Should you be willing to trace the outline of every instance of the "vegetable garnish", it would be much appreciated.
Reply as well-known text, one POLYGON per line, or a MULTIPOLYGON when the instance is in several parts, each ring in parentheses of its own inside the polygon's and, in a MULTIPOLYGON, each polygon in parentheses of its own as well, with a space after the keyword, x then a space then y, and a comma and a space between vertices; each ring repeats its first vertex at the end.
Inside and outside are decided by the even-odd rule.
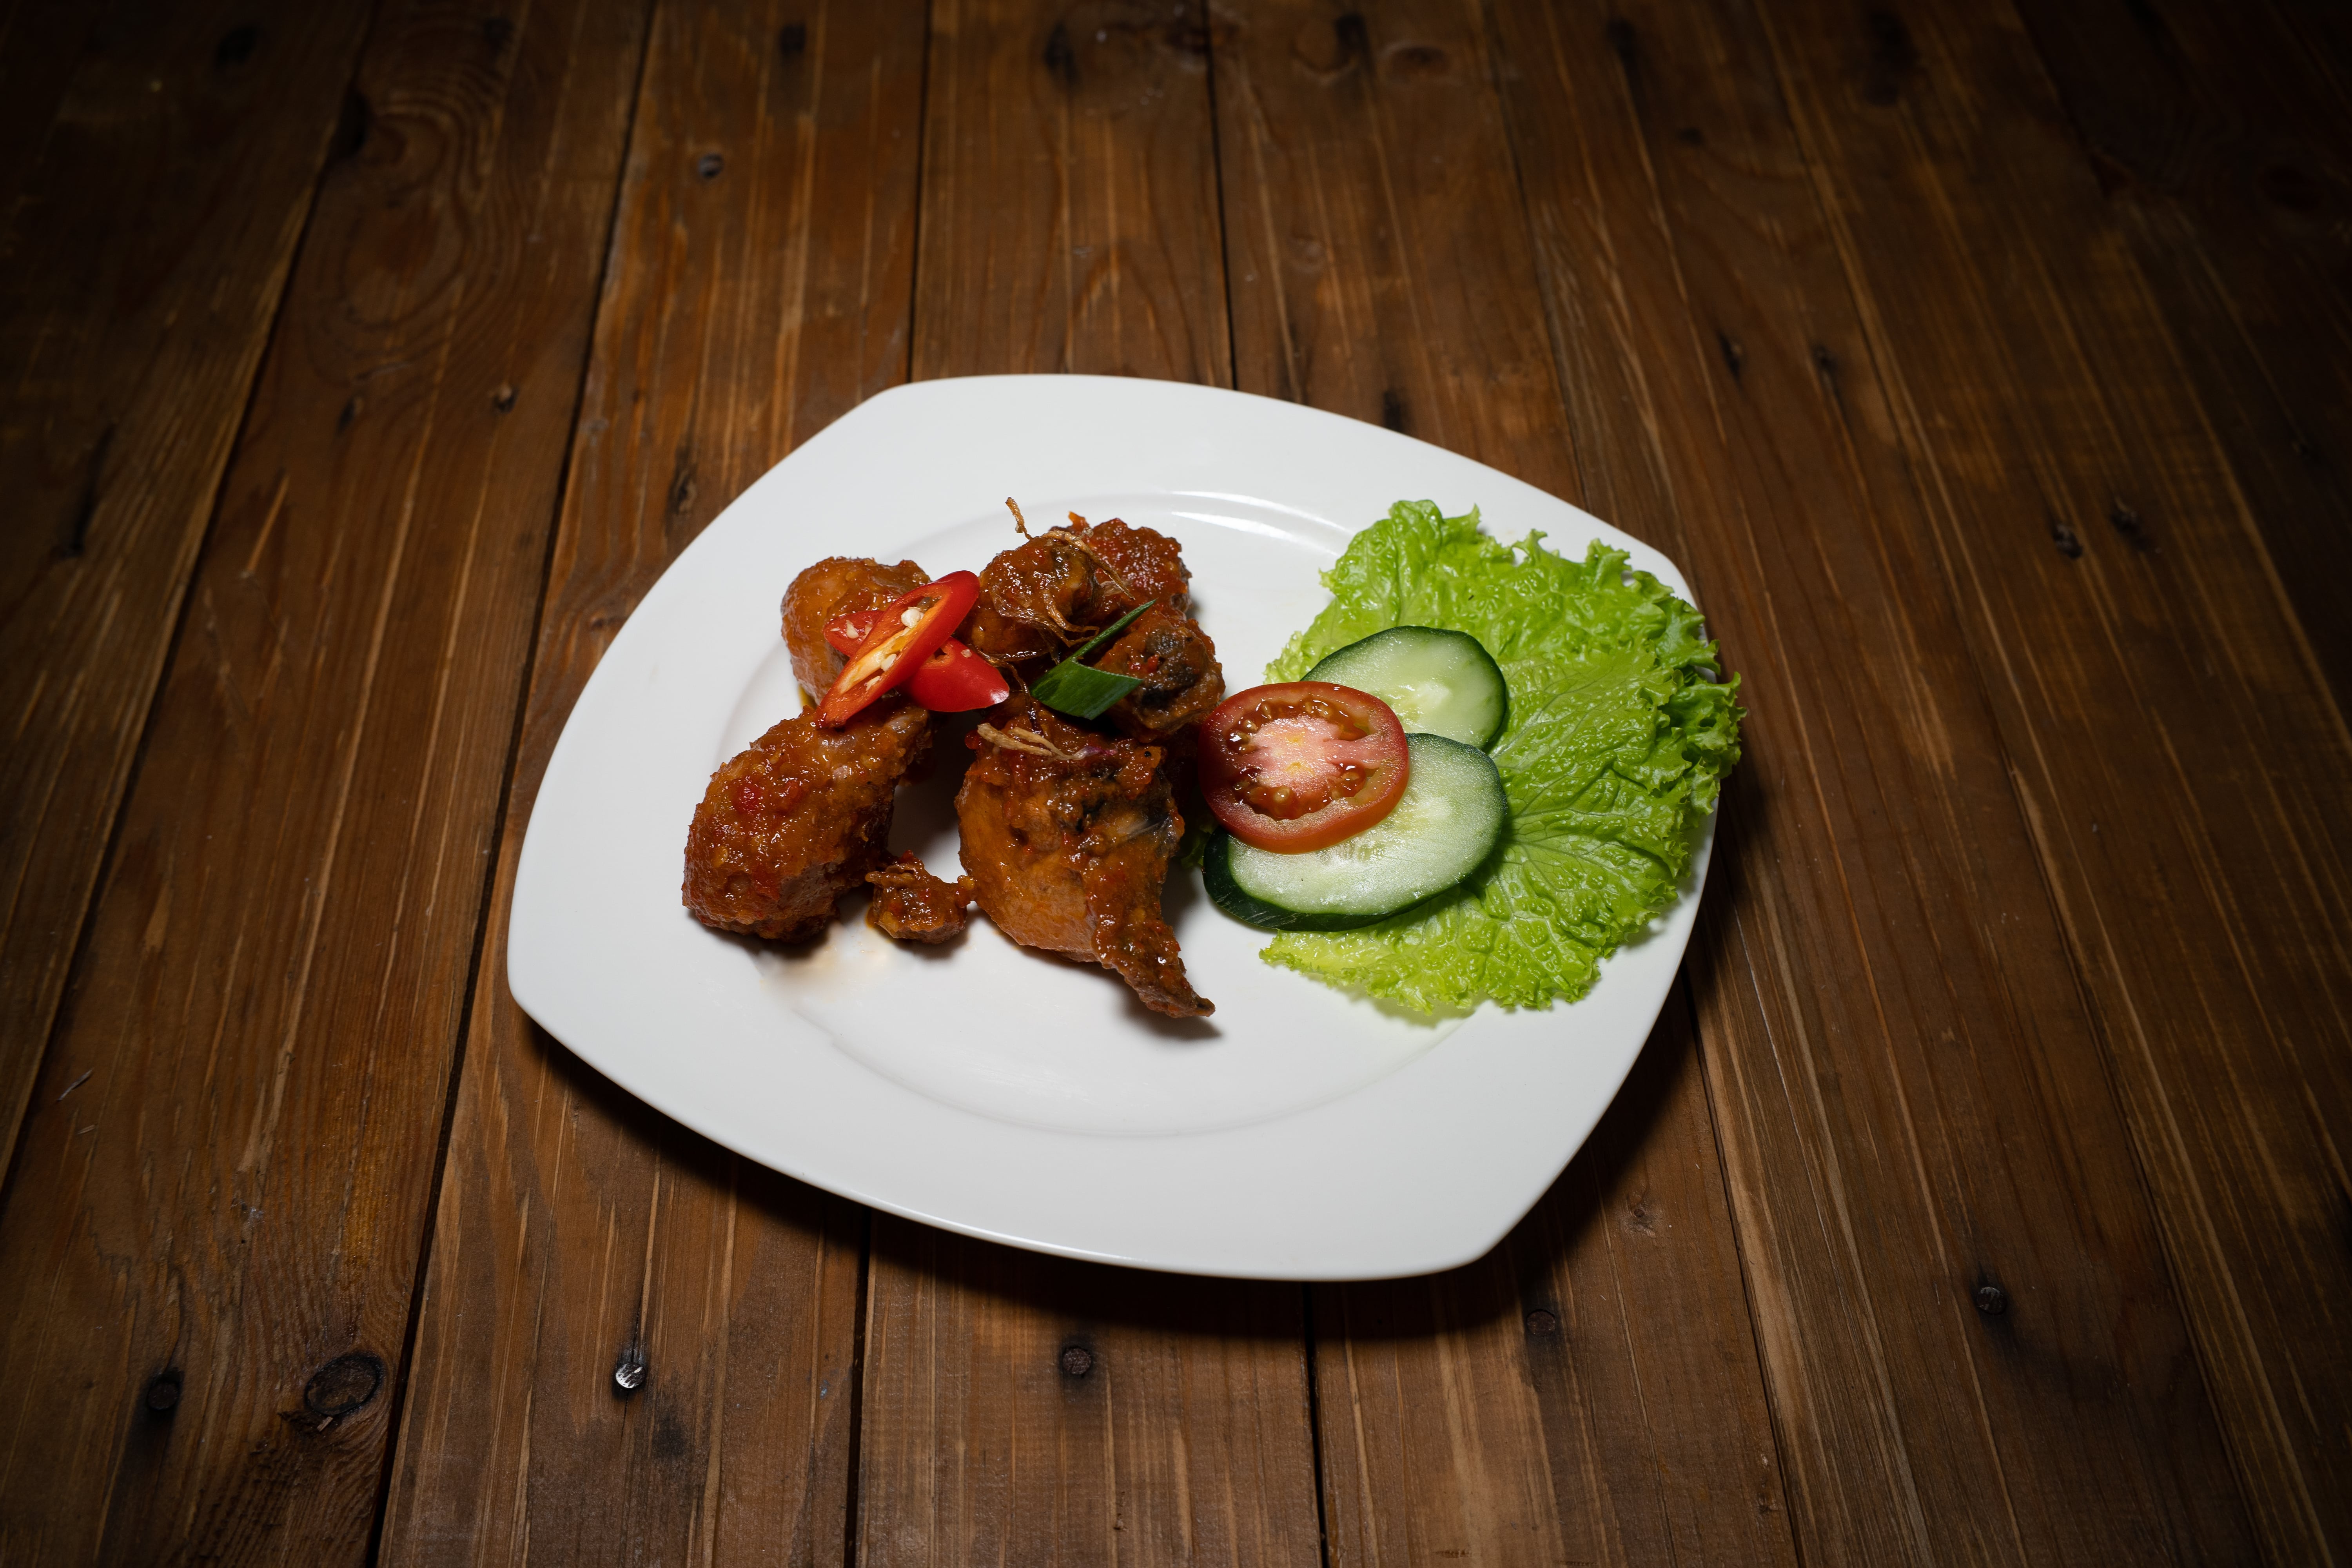
POLYGON ((1041 704, 1071 717, 1093 721, 1141 684, 1138 678, 1091 668, 1085 661, 1108 646, 1156 600, 1136 605, 1051 669, 1031 688, 1031 695, 1041 704))
POLYGON ((1411 781, 1394 805, 1377 824, 1317 851, 1271 854, 1226 831, 1213 835, 1203 855, 1204 889, 1216 907, 1236 920, 1271 931, 1338 931, 1370 925, 1453 888, 1475 872, 1495 852, 1507 826, 1509 801, 1493 760, 1478 748, 1433 733, 1417 732, 1405 737, 1411 755, 1411 781))
POLYGON ((1405 791, 1410 767, 1402 726, 1387 704, 1365 692, 1324 681, 1300 681, 1250 689, 1228 698, 1202 722, 1199 775, 1204 801, 1224 828, 1252 846, 1282 855, 1321 849, 1371 826, 1386 816, 1405 791))
POLYGON ((977 600, 980 587, 978 577, 969 571, 953 573, 907 594, 876 616, 871 628, 819 705, 816 721, 821 727, 836 728, 879 697, 907 681, 930 655, 949 638, 977 600))
POLYGON ((1719 677, 1720 657, 1696 610, 1649 574, 1629 571, 1627 554, 1594 542, 1578 562, 1543 548, 1537 534, 1512 547, 1481 534, 1476 514, 1448 519, 1429 502, 1402 502, 1355 539, 1323 579, 1333 601, 1267 669, 1268 680, 1297 679, 1326 655, 1395 625, 1465 631, 1492 656, 1508 681, 1509 715, 1490 752, 1503 778, 1510 812, 1502 848, 1460 884, 1421 905, 1353 931, 1278 934, 1262 954, 1268 962, 1423 1010, 1495 1003, 1537 1008, 1588 992, 1602 958, 1674 902, 1691 859, 1696 831, 1739 753, 1737 677, 1719 677))
MULTIPOLYGON (((958 712, 993 706, 1010 696, 1010 687, 997 668, 957 638, 950 637, 920 663, 905 683, 905 690, 917 703, 933 712, 958 712)), ((861 647, 879 612, 872 610, 845 614, 825 625, 824 638, 837 652, 853 656, 861 647)))

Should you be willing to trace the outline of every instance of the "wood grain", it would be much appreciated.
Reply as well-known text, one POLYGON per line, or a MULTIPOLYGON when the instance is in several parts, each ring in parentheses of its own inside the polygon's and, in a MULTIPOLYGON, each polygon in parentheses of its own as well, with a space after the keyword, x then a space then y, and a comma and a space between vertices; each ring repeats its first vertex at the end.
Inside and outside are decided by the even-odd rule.
MULTIPOLYGON (((1064 1263, 947 1236, 877 1214, 868 1308, 857 1555, 860 1563, 1315 1562, 1318 1553, 1306 1369, 1296 1288, 1196 1280, 1064 1263)), ((1224 383, 1227 350, 1203 40, 1171 4, 1084 4, 1066 8, 950 3, 935 5, 925 132, 925 202, 915 310, 916 375, 1055 369, 1224 383)))
POLYGON ((1740 1286, 1736 1240, 1714 1150, 1690 1137, 1708 1118, 1701 1068, 1685 998, 1676 994, 1612 1107, 1553 1189, 1486 1260, 1433 1279, 1316 1289, 1315 1316, 1327 1522, 1333 1563, 1794 1563, 1798 1558, 1740 1286))
POLYGON ((921 76, 920 4, 750 4, 672 0, 654 16, 517 758, 466 1054, 384 1529, 384 1561, 838 1561, 847 1548, 863 1215, 855 1208, 731 1157, 611 1087, 530 1024, 505 987, 507 923, 516 860, 538 783, 575 699, 626 615, 675 556, 740 490, 835 416, 904 376, 921 76), (625 1359, 646 1369, 625 1398, 614 1379, 625 1359))
MULTIPOLYGON (((1678 1004, 1662 1023, 1622 1104, 1534 1213, 1485 1261, 1439 1279, 1315 1291, 1323 1492, 1334 1562, 1469 1560, 1503 1562, 1792 1561, 1794 1554, 1724 1190, 1686 1013, 1678 1004)), ((1374 18, 1314 4, 1255 7, 1221 32, 1216 63, 1240 385, 1389 423, 1570 496, 1580 495, 1584 437, 1640 440, 1587 411, 1572 442, 1494 73, 1514 56, 1486 32, 1475 6, 1425 4, 1386 7, 1374 18)), ((1618 515, 1639 532, 1657 520, 1618 515)), ((1490 512, 1498 533, 1520 525, 1490 512)))
POLYGON ((1225 384, 1230 379, 1203 31, 1179 0, 1079 0, 1068 5, 1026 5, 1009 0, 939 0, 932 5, 924 145, 922 236, 913 371, 915 377, 1030 371, 1133 374, 1225 384))
POLYGON ((1339 5, 1290 3, 1253 8, 1220 29, 1218 97, 1232 276, 1237 385, 1394 428, 1490 464, 1558 494, 1577 494, 1577 469, 1548 345, 1532 252, 1487 73, 1486 40, 1471 7, 1427 2, 1384 8, 1376 23, 1339 5))
MULTIPOLYGON (((2275 5, 2129 7, 2122 4, 2063 5, 2025 0, 2020 16, 2086 156, 2102 198, 2099 217, 2122 234, 2176 341, 2182 366, 2242 486, 2247 508, 2339 703, 2352 688, 2351 493, 2344 476, 2352 460, 2352 233, 2340 217, 2352 205, 2352 102, 2311 36, 2325 30, 2281 15, 2275 5)), ((2047 110, 2050 91, 2035 82, 2011 100, 2030 113, 2047 110)))
POLYGON ((1864 321, 1887 346, 1889 414, 1912 460, 1968 646, 1983 678, 2074 971, 2090 1000, 2211 1394, 2263 1549, 2278 1561, 2322 1561, 2352 1551, 2341 1411, 2352 1405, 2346 1166, 2338 1131, 2352 1110, 2352 1052, 2347 1049, 2346 728, 2236 475, 2183 374, 2180 348, 2098 192, 2012 15, 1923 5, 1863 38, 1832 7, 1793 3, 1770 14, 1773 49, 1864 321))
POLYGON ((1632 409, 1616 428, 1579 441, 1629 513, 1654 515, 1745 684, 1748 757, 1727 792, 1715 893, 1691 961, 1715 1110, 1804 1554, 1809 1561, 2129 1561, 2244 1554, 2248 1542, 2144 1194, 2033 855, 1874 372, 1879 354, 1857 318, 1759 33, 1732 13, 1636 5, 1498 8, 1520 166, 1544 248, 1572 407, 1632 409))
POLYGON ((590 5, 548 5, 509 29, 486 29, 471 7, 415 3, 390 12, 358 71, 369 133, 329 175, 192 590, 192 603, 0 1220, 0 1321, 16 1375, 0 1413, 0 1489, 12 1558, 359 1561, 365 1557, 516 708, 560 471, 555 462, 577 384, 633 73, 590 5))
MULTIPOLYGON (((364 16, 352 7, 208 3, 109 16, 64 85, 34 167, 15 174, 0 244, 0 492, 9 496, 11 526, 0 531, 0 711, 8 715, 0 757, 0 1165, 15 1142, 199 545, 358 50, 364 16), (256 28, 255 47, 234 64, 215 66, 220 38, 241 25, 256 28)), ((37 59, 39 26, 60 25, 47 13, 25 17, 24 47, 37 59)))
POLYGON ((943 1563, 1314 1564, 1318 1554, 1300 1291, 1296 1287, 1151 1275, 1024 1253, 877 1215, 867 1337, 858 1563, 887 1568, 943 1563))

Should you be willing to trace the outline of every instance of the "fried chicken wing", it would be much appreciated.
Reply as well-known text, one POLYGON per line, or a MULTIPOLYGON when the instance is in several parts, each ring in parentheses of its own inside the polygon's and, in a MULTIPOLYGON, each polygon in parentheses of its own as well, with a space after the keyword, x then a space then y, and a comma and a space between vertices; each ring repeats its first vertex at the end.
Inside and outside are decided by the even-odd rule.
POLYGON ((697 919, 718 929, 783 941, 807 940, 830 922, 841 894, 864 885, 866 873, 881 862, 898 782, 929 750, 929 714, 893 694, 863 710, 840 729, 819 728, 813 709, 777 724, 715 773, 691 824, 686 849, 683 902, 697 919))
POLYGON ((1097 734, 1021 696, 1003 706, 967 742, 976 753, 956 798, 963 863, 980 908, 1014 942, 1088 960, 1119 973, 1150 1009, 1174 1017, 1206 1016, 1214 1008, 1189 985, 1174 934, 1161 915, 1161 889, 1184 826, 1166 773, 1164 747, 1097 734))
POLYGON ((796 575, 782 603, 782 633, 797 679, 811 692, 821 696, 830 689, 846 661, 824 641, 824 625, 842 615, 886 606, 930 580, 911 560, 889 566, 869 558, 833 557, 820 562, 796 575))

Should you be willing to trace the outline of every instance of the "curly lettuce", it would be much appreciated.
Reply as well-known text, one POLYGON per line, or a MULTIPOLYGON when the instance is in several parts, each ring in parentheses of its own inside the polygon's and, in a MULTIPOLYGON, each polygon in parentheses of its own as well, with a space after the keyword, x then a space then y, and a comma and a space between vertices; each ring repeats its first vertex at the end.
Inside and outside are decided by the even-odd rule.
POLYGON ((1497 853, 1465 883, 1398 916, 1350 931, 1279 933, 1261 956, 1324 982, 1429 1012, 1490 1000, 1508 1007, 1541 1007, 1586 994, 1603 958, 1673 903, 1722 778, 1739 758, 1738 678, 1719 679, 1719 658, 1697 612, 1649 574, 1628 571, 1626 553, 1592 542, 1580 562, 1544 549, 1539 532, 1507 546, 1481 533, 1477 512, 1450 519, 1426 501, 1396 503, 1386 518, 1358 535, 1323 579, 1333 600, 1266 669, 1268 682, 1298 679, 1321 657, 1389 626, 1412 625, 1461 630, 1479 639, 1501 668, 1511 689, 1508 723, 1491 751, 1509 795, 1510 823, 1497 853))

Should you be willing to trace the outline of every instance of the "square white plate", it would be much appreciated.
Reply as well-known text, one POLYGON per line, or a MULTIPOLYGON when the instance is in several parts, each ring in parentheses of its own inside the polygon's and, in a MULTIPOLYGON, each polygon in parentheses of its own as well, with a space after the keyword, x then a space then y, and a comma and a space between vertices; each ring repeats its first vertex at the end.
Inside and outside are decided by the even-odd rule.
MULTIPOLYGON (((1689 596, 1673 562, 1577 509, 1486 467, 1387 430, 1278 401, 1181 384, 1075 376, 1011 376, 916 383, 876 396, 803 446, 739 498, 670 567, 624 626, 580 698, 549 764, 519 861, 508 974, 517 1002, 577 1055, 656 1109, 748 1157, 855 1200, 974 1236, 1072 1257, 1190 1273, 1319 1280, 1407 1276, 1465 1263, 1488 1250, 1548 1188, 1610 1102, 1643 1045, 1682 958, 1705 873, 1710 822, 1682 899, 1573 1005, 1429 1020, 1345 995, 1256 959, 1265 936, 1217 914, 1189 871, 1171 877, 1167 902, 1194 986, 1218 1005, 1213 1018, 1175 1023, 1145 1012, 1111 972, 1014 948, 982 918, 947 948, 902 948, 866 927, 854 900, 824 940, 792 951, 705 930, 679 904, 683 839, 712 770, 800 703, 779 632, 779 599, 796 572, 828 553, 913 559, 931 574, 980 566, 1016 539, 1001 498, 1015 496, 1039 528, 1070 512, 1153 527, 1181 541, 1201 618, 1239 689, 1326 601, 1317 574, 1397 499, 1433 499, 1451 514, 1481 506, 1489 532, 1513 541, 1538 528, 1570 555, 1597 536, 1689 596)), ((939 778, 902 797, 892 839, 952 879, 958 868, 951 793, 965 753, 959 724, 938 734, 939 778)))

